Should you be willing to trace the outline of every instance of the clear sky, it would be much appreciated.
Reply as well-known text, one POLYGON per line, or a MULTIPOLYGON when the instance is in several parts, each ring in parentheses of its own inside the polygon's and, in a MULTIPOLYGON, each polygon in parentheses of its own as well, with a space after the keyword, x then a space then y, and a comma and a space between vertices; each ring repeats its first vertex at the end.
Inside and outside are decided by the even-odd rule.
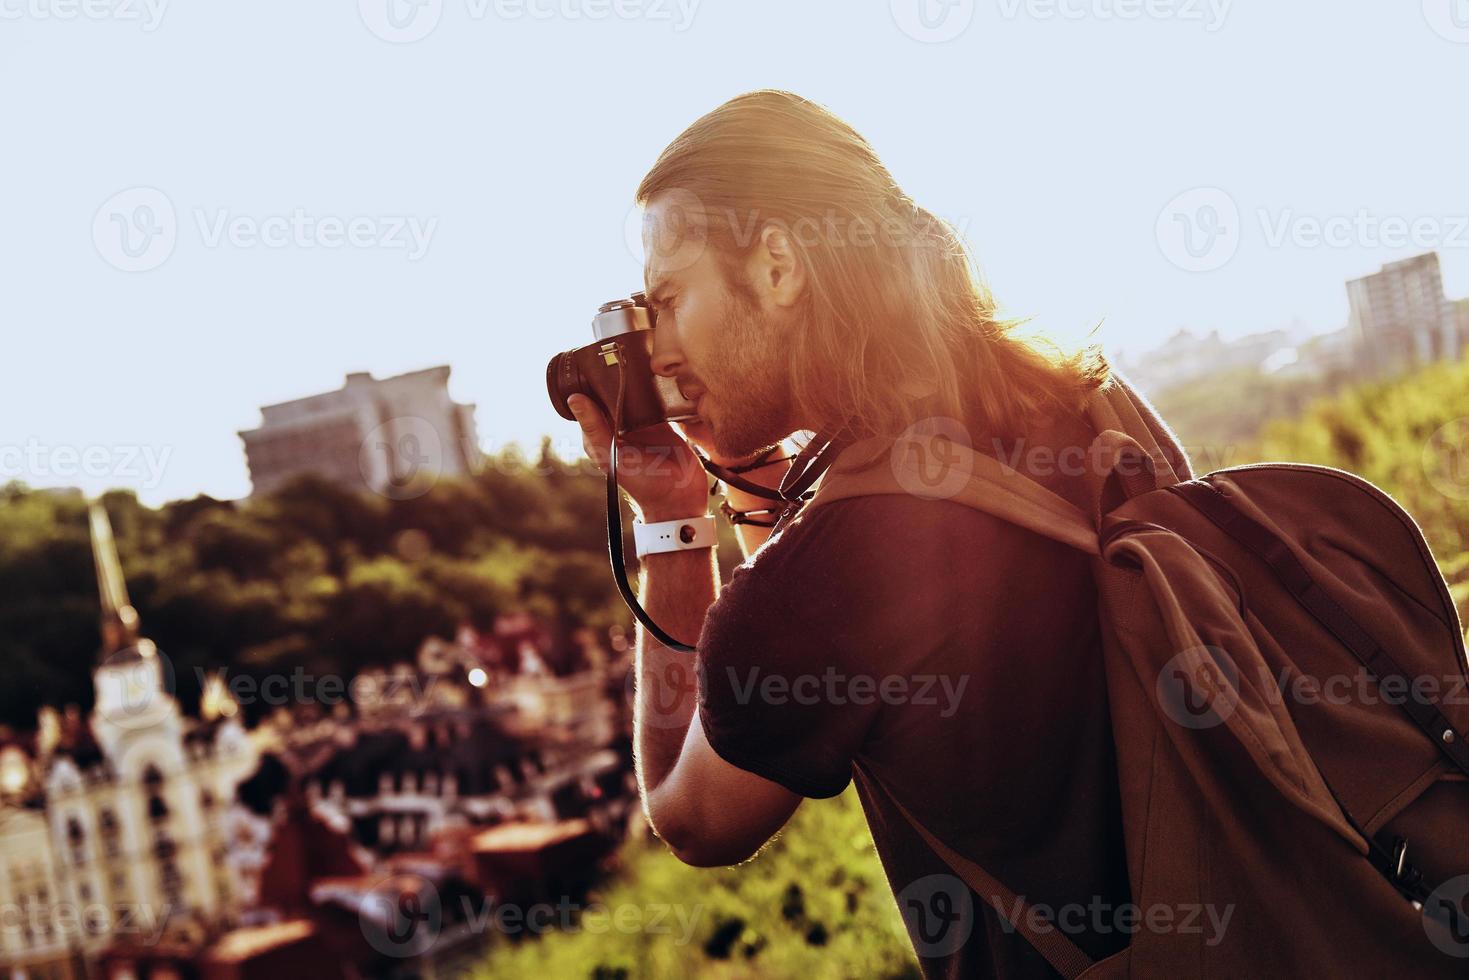
POLYGON ((1451 296, 1469 295, 1469 137, 1461 106, 1469 85, 1469 0, 1344 4, 1322 0, 524 0, 0 0, 0 331, 0 474, 37 485, 134 486, 149 503, 190 495, 243 496, 250 486, 237 431, 259 425, 258 406, 339 387, 350 370, 386 375, 448 362, 456 399, 475 402, 487 450, 553 433, 568 452, 579 444, 545 399, 544 366, 550 353, 585 343, 595 306, 641 285, 641 262, 626 243, 631 193, 662 147, 700 113, 749 88, 786 87, 827 105, 867 135, 911 195, 967 233, 1004 305, 1067 333, 1105 319, 1104 343, 1135 353, 1183 326, 1237 334, 1299 322, 1320 331, 1346 322, 1345 280, 1436 246, 1451 296))

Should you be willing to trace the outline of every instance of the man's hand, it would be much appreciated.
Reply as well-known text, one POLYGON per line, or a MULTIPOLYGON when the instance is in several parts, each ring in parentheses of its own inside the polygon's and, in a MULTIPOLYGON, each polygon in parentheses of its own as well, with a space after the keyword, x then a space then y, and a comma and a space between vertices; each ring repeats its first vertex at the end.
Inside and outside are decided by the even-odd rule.
MULTIPOLYGON (((626 491, 644 520, 650 522, 687 518, 705 514, 709 506, 708 483, 703 467, 685 439, 668 422, 620 438, 617 471, 619 485, 626 491)), ((605 474, 609 469, 612 428, 605 412, 590 397, 575 393, 567 401, 581 428, 586 453, 605 474)))

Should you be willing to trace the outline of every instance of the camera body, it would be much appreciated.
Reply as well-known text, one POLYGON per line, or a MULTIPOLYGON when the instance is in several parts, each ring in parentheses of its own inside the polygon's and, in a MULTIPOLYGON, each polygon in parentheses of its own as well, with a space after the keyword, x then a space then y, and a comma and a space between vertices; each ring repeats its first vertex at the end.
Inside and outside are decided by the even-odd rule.
POLYGON ((656 317, 642 293, 603 304, 592 322, 594 343, 555 355, 547 365, 547 390, 556 412, 569 421, 575 420, 567 401, 570 395, 580 393, 592 398, 607 412, 619 436, 668 421, 686 421, 695 418, 695 405, 683 396, 673 379, 654 374, 651 364, 656 317), (619 384, 623 386, 622 418, 614 418, 619 384))

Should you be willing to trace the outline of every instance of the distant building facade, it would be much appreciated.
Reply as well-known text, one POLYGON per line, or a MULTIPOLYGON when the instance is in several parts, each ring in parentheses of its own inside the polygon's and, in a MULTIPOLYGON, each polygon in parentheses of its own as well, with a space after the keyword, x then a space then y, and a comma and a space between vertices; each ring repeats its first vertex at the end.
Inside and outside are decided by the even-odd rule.
POLYGON ((237 787, 257 766, 256 752, 241 724, 224 714, 205 720, 187 719, 169 692, 168 664, 150 641, 139 634, 136 614, 129 603, 105 512, 95 504, 91 511, 93 547, 101 599, 103 646, 94 677, 97 700, 88 726, 77 717, 64 729, 43 709, 40 729, 56 733, 38 738, 37 754, 23 780, 7 772, 8 799, 0 803, 0 910, 0 969, 16 976, 62 980, 90 975, 86 966, 114 942, 196 933, 231 921, 241 907, 240 873, 231 858, 228 811, 237 787))
POLYGON ((1364 375, 1392 375, 1442 359, 1458 359, 1466 336, 1459 328, 1454 305, 1445 297, 1438 254, 1429 253, 1385 265, 1379 272, 1347 282, 1350 311, 1349 326, 1357 369, 1364 375))
POLYGON ((311 473, 348 488, 365 489, 394 498, 415 496, 440 477, 469 475, 478 468, 479 454, 473 404, 454 403, 448 392, 449 366, 442 366, 382 379, 365 372, 349 374, 342 389, 261 408, 263 423, 259 428, 241 432, 255 495, 272 493, 299 476, 311 473))

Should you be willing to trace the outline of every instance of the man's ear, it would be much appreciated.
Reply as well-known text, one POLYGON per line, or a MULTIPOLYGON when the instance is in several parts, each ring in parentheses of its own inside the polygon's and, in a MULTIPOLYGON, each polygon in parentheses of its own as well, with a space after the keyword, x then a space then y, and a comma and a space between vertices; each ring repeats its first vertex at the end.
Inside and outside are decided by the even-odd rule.
POLYGON ((759 245, 752 251, 750 279, 761 296, 777 307, 789 308, 795 305, 806 289, 806 271, 789 232, 779 224, 769 223, 762 228, 759 245))

